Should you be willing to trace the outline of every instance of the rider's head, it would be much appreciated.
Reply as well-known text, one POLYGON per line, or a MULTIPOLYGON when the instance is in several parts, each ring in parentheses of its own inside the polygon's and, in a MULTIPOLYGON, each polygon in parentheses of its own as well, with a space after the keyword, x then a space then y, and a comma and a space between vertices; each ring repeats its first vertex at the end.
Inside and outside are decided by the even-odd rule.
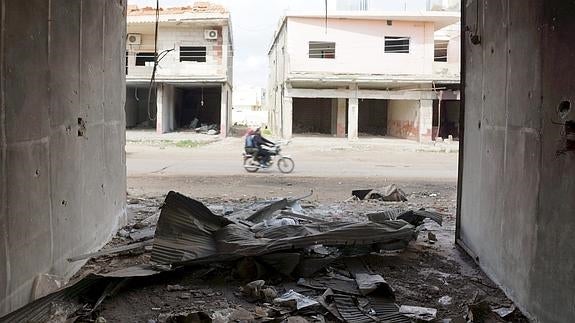
POLYGON ((261 131, 260 127, 259 127, 255 129, 254 133, 256 134, 260 134, 261 132, 261 131))

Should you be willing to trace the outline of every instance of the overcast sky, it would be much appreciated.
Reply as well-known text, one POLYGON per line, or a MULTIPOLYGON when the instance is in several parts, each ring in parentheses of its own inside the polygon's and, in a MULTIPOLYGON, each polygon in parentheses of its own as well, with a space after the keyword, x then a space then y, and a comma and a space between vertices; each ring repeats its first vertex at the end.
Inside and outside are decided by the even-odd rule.
MULTIPOLYGON (((234 44, 234 86, 255 86, 266 87, 268 62, 267 57, 267 51, 279 20, 286 10, 324 10, 325 0, 212 0, 211 2, 223 4, 230 12, 232 17, 232 25, 234 44)), ((160 7, 184 6, 192 5, 195 0, 160 0, 160 7)), ((390 10, 394 9, 401 10, 406 2, 410 4, 422 2, 422 0, 377 0, 390 2, 390 10)), ((155 7, 156 0, 128 0, 128 4, 135 4, 139 6, 150 6, 155 7)))

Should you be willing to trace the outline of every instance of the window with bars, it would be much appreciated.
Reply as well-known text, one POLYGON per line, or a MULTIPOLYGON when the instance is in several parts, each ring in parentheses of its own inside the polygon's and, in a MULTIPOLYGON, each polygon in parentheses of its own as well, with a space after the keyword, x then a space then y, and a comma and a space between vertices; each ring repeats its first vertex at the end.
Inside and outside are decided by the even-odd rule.
POLYGON ((205 46, 180 46, 180 62, 188 61, 195 62, 206 62, 206 59, 207 51, 205 46))
POLYGON ((434 61, 441 62, 447 62, 447 51, 448 43, 450 43, 446 40, 435 40, 434 45, 434 61))
POLYGON ((334 59, 335 59, 335 42, 329 42, 309 41, 309 58, 334 59))
POLYGON ((153 65, 153 64, 155 60, 155 53, 153 52, 140 52, 136 54, 136 60, 135 65, 138 66, 148 66, 153 65))
POLYGON ((409 53, 410 49, 410 38, 408 37, 404 37, 386 36, 385 39, 385 45, 384 52, 387 53, 409 53))

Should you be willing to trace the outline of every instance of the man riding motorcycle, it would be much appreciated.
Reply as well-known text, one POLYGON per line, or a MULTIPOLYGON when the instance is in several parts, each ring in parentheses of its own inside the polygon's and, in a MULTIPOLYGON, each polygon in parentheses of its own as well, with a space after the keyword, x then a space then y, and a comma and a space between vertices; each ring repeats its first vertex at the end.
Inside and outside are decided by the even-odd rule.
POLYGON ((251 131, 246 134, 245 145, 245 149, 246 153, 251 154, 254 160, 261 159, 261 166, 265 168, 269 167, 269 163, 271 154, 267 149, 263 148, 263 146, 273 147, 275 144, 261 135, 261 129, 257 128, 254 132, 251 131))

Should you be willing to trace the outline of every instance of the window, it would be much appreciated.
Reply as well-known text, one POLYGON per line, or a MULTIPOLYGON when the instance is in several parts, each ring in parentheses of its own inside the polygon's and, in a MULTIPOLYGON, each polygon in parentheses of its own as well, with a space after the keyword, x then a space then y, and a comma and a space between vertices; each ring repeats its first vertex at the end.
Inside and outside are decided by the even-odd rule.
POLYGON ((155 59, 155 53, 153 52, 141 52, 136 54, 136 66, 146 66, 153 65, 153 63, 155 59))
POLYGON ((441 62, 447 62, 447 53, 448 41, 446 40, 435 40, 434 51, 434 61, 441 62))
POLYGON ((385 39, 385 50, 384 48, 385 53, 409 53, 410 46, 410 38, 408 37, 396 37, 386 36, 385 39))
POLYGON ((369 0, 337 0, 336 5, 336 10, 349 11, 366 11, 370 9, 370 5, 371 1, 369 0))
POLYGON ((309 58, 313 58, 334 59, 335 57, 335 42, 327 42, 309 41, 309 58))
POLYGON ((180 46, 180 62, 186 61, 197 62, 206 62, 206 47, 200 46, 193 47, 191 46, 180 46))

